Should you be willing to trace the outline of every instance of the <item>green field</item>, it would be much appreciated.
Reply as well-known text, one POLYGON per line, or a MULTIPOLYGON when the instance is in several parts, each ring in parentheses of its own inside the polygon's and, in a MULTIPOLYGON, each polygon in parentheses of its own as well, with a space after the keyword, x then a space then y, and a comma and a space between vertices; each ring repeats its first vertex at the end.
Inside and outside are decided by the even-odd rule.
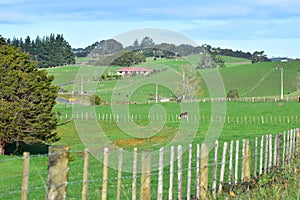
MULTIPOLYGON (((178 121, 172 122, 166 122, 162 130, 154 135, 149 139, 138 140, 126 134, 117 126, 117 122, 100 120, 98 122, 109 140, 114 144, 127 150, 132 152, 133 147, 138 147, 139 151, 148 147, 156 151, 159 147, 168 145, 174 134, 182 122, 178 121)), ((82 183, 83 163, 82 153, 85 146, 79 137, 77 130, 73 121, 62 126, 58 126, 58 132, 61 137, 60 141, 53 145, 69 146, 71 149, 71 158, 69 174, 68 199, 76 198, 80 195, 82 183)), ((268 124, 248 123, 246 124, 233 122, 229 123, 225 123, 221 133, 218 139, 220 144, 220 154, 222 146, 225 141, 248 139, 253 144, 255 137, 268 134, 274 134, 294 128, 299 127, 300 122, 288 123, 285 121, 280 123, 268 124)), ((226 116, 235 116, 242 117, 246 116, 250 117, 271 116, 292 116, 300 118, 298 110, 299 106, 299 102, 287 102, 279 105, 275 102, 261 102, 257 103, 247 102, 228 102, 226 116)), ((15 156, 1 156, 0 191, 1 199, 18 199, 20 195, 20 189, 22 169, 22 161, 21 157, 15 156), (7 188, 12 192, 7 193, 7 188)), ((46 179, 47 181, 47 155, 40 154, 36 156, 32 155, 30 163, 30 184, 29 199, 39 199, 44 198, 46 179)), ((92 157, 90 165, 89 184, 89 199, 101 198, 101 189, 102 165, 96 158, 92 157)), ((204 140, 209 125, 209 121, 199 124, 197 132, 192 141, 193 145, 199 144, 204 140)), ((153 104, 130 105, 130 114, 138 113, 142 115, 147 113, 153 104)), ((176 114, 180 110, 179 103, 162 103, 165 109, 168 114, 176 114)), ((211 115, 211 103, 199 103, 199 108, 201 115, 208 117, 211 115)), ((114 191, 117 179, 117 172, 111 169, 108 176, 112 178, 109 182, 109 191, 114 191)), ((95 107, 96 113, 111 113, 111 107, 107 105, 95 107)), ((59 106, 55 109, 63 115, 72 112, 72 108, 59 108, 59 106)), ((128 188, 131 184, 131 178, 125 178, 123 184, 128 188)), ((130 190, 124 190, 123 198, 130 198, 130 190)), ((187 168, 187 153, 185 151, 183 167, 187 168)), ((138 121, 137 124, 147 126, 148 121, 138 121)), ((156 172, 153 172, 153 181, 157 180, 156 172)), ((115 199, 115 193, 110 192, 110 198, 115 199)), ((154 193, 157 185, 153 184, 154 193)), ((90 108, 81 107, 83 111, 90 108)), ((165 177, 165 182, 168 183, 168 177, 165 177)), ((214 158, 212 150, 210 158, 214 158)), ((164 170, 168 172, 169 168, 167 166, 164 170)), ((187 175, 184 172, 184 181, 187 175)), ((182 140, 177 143, 184 143, 182 140)), ((140 176, 137 181, 140 183, 140 176)), ((80 108, 75 108, 77 112, 80 108)), ((126 177, 127 173, 122 175, 126 177)), ((210 163, 214 162, 210 159, 210 163)))
MULTIPOLYGON (((79 93, 83 91, 88 94, 98 93, 104 101, 111 102, 112 91, 125 95, 131 95, 135 93, 131 100, 146 103, 156 91, 155 85, 145 85, 152 80, 165 80, 174 85, 174 88, 169 88, 171 91, 163 89, 158 91, 160 97, 169 98, 174 96, 175 85, 180 79, 176 78, 168 80, 176 71, 180 71, 182 65, 191 63, 196 65, 199 58, 198 54, 176 60, 168 59, 161 59, 154 61, 150 60, 137 66, 142 67, 148 67, 154 69, 161 69, 168 68, 168 71, 153 75, 149 77, 134 77, 121 80, 115 80, 97 81, 103 72, 107 73, 111 72, 115 72, 121 67, 111 67, 71 66, 49 69, 46 70, 55 77, 54 84, 59 86, 68 92, 78 91, 79 93), (140 84, 137 91, 132 91, 133 84, 140 84), (131 90, 131 93, 126 92, 131 90), (83 86, 81 89, 81 83, 83 86)), ((234 88, 238 89, 240 97, 280 97, 280 70, 275 69, 280 63, 283 67, 284 75, 284 96, 297 96, 293 83, 295 79, 296 73, 300 65, 300 61, 293 61, 284 63, 272 62, 249 64, 249 60, 230 57, 224 57, 226 68, 219 69, 225 88, 225 93, 234 88)), ((210 94, 207 88, 206 82, 202 79, 202 87, 204 91, 204 97, 209 97, 210 94)), ((212 69, 200 70, 199 73, 203 75, 209 73, 212 69)))
MULTIPOLYGON (((269 133, 276 133, 300 126, 300 116, 298 111, 300 106, 298 102, 286 102, 278 106, 278 103, 274 102, 227 102, 227 110, 225 118, 225 123, 219 138, 220 141, 229 141, 233 139, 252 139, 255 137, 269 133), (263 124, 257 120, 260 120, 262 116, 270 121, 273 116, 273 120, 272 125, 269 121, 263 124), (296 119, 292 122, 287 123, 287 116, 294 119, 296 119), (282 122, 279 122, 279 115, 282 119, 282 122), (231 121, 227 122, 228 116, 231 121), (246 124, 245 121, 245 117, 247 117, 246 124), (283 121, 283 117, 285 117, 284 123, 283 121), (275 123, 275 116, 277 120, 275 123)), ((153 148, 158 148, 157 144, 163 145, 170 142, 174 134, 174 130, 178 130, 181 121, 174 119, 174 121, 167 121, 164 125, 164 129, 152 138, 153 142, 146 140, 138 147, 153 148), (164 135, 164 139, 162 139, 158 143, 156 137, 159 138, 164 135)), ((192 143, 201 143, 206 135, 208 129, 209 121, 211 117, 211 103, 199 103, 200 124, 194 139, 192 143), (202 116, 206 119, 203 123, 202 116)), ((118 140, 132 138, 126 134, 117 126, 117 122, 111 121, 100 120, 100 125, 111 141, 118 140)), ((139 115, 140 119, 135 121, 140 125, 145 126, 149 123, 147 116, 150 109, 154 104, 134 104, 129 106, 129 114, 135 116, 139 115)), ((59 131, 62 136, 61 140, 58 144, 70 146, 80 146, 81 143, 79 137, 77 142, 73 141, 69 143, 70 138, 69 136, 70 133, 66 133, 66 129, 71 130, 72 134, 75 139, 76 131, 74 125, 68 123, 67 128, 63 127, 65 126, 59 127, 59 131), (64 139, 65 133, 69 135, 64 139)), ((180 112, 180 104, 176 103, 161 103, 160 105, 164 107, 167 116, 168 115, 174 116, 180 112)), ((64 116, 67 112, 70 117, 72 112, 89 112, 90 109, 86 109, 85 107, 79 108, 74 109, 70 108, 56 108, 64 116)), ((112 113, 111 106, 96 106, 95 111, 96 115, 100 114, 100 118, 103 113, 108 115, 112 113)), ((137 145, 120 146, 122 147, 131 149, 137 145)))
MULTIPOLYGON (((135 146, 141 151, 145 149, 157 150, 161 147, 168 147, 171 141, 175 140, 174 144, 180 144, 187 145, 187 137, 192 136, 190 144, 193 144, 193 155, 195 155, 195 146, 202 143, 207 138, 216 138, 208 133, 210 126, 210 118, 223 116, 224 123, 216 123, 212 126, 220 126, 220 133, 213 132, 219 141, 219 162, 221 155, 221 150, 224 142, 247 139, 253 144, 255 138, 263 135, 281 133, 290 129, 300 127, 299 102, 229 102, 225 104, 221 102, 213 104, 209 102, 193 104, 195 108, 191 110, 191 121, 170 120, 171 116, 176 116, 181 112, 183 104, 173 102, 154 104, 155 100, 154 95, 157 89, 160 97, 172 98, 174 94, 174 89, 173 77, 168 77, 168 73, 163 72, 149 77, 136 77, 119 80, 95 81, 100 77, 102 72, 116 71, 119 67, 67 66, 66 67, 47 69, 50 74, 55 75, 54 84, 59 85, 68 92, 60 96, 66 98, 72 97, 72 91, 81 92, 81 83, 85 93, 81 99, 87 99, 90 94, 97 93, 108 103, 100 106, 77 106, 56 105, 55 109, 60 123, 66 122, 65 115, 70 116, 75 113, 95 112, 96 116, 110 116, 113 112, 114 106, 121 108, 128 108, 128 112, 120 112, 120 114, 136 116, 140 118, 134 118, 133 127, 147 127, 150 123, 148 115, 152 107, 159 105, 164 110, 169 119, 164 122, 162 128, 149 137, 141 138, 134 136, 139 132, 126 133, 122 128, 120 121, 108 120, 71 120, 67 123, 56 128, 61 140, 52 145, 69 146, 71 150, 71 155, 67 195, 67 199, 78 199, 81 195, 83 168, 83 151, 88 144, 82 142, 80 129, 86 128, 87 136, 91 136, 90 140, 94 143, 101 140, 88 124, 95 123, 99 124, 105 136, 113 146, 123 148, 131 153, 135 146), (174 137, 183 123, 188 134, 192 128, 196 130, 194 135, 188 135, 181 138, 174 137), (227 106, 225 115, 221 112, 212 113, 212 106, 219 106, 227 106), (151 83, 155 80, 163 80, 171 84, 166 85, 151 83), (262 116, 270 121, 263 123, 259 122, 262 116), (112 95, 116 98, 115 104, 111 105, 112 95), (85 126, 78 127, 80 121, 85 126), (195 121, 200 122, 195 127, 195 121), (125 102, 131 102, 130 106, 125 102)), ((237 87, 241 96, 279 96, 280 86, 280 71, 274 69, 279 63, 267 63, 249 64, 248 60, 229 57, 224 57, 226 68, 218 69, 223 79, 226 90, 237 87)), ((21 194, 22 172, 23 163, 21 156, 13 155, 0 156, 0 199, 20 199, 21 194)), ((47 167, 48 163, 47 148, 42 151, 40 147, 20 146, 19 150, 31 151, 29 187, 29 199, 44 199, 47 176, 47 167)), ((89 199, 101 199, 102 169, 102 162, 92 155, 89 170, 89 199)), ((194 55, 184 59, 174 60, 163 59, 139 64, 139 66, 161 69, 167 68, 179 70, 181 66, 190 63, 197 64, 198 56, 194 55)), ((284 68, 284 87, 285 95, 295 96, 293 85, 296 73, 299 68, 300 62, 288 62, 283 64, 284 68)), ((116 199, 117 171, 109 170, 109 199, 116 199)), ((132 178, 130 173, 124 173, 122 199, 131 199, 131 184, 132 178)), ((151 179, 155 183, 151 185, 153 192, 152 197, 156 198, 157 176, 157 171, 153 171, 151 179)), ((187 180, 187 151, 183 156, 183 169, 184 167, 183 179, 187 180)), ((164 190, 168 191, 168 176, 164 176, 164 190)), ((211 150, 209 164, 213 163, 213 152, 211 150)), ((139 189, 141 180, 140 174, 137 181, 139 189)), ((165 167, 164 171, 167 175, 170 167, 165 167)), ((210 168, 209 185, 211 185, 211 170, 210 168)), ((205 92, 205 97, 209 97, 209 92, 205 92)), ((205 82, 202 87, 206 90, 205 82)), ((173 190, 175 196, 177 188, 173 190)), ((196 167, 194 161, 193 171, 196 167)), ((195 193, 194 187, 191 193, 195 193)), ((176 182, 174 188, 178 187, 176 182)))

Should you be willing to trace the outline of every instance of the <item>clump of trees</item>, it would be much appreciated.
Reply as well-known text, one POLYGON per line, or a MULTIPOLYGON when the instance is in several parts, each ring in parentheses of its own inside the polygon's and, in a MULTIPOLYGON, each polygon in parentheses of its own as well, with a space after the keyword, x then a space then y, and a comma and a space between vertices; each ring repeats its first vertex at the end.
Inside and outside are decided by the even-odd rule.
POLYGON ((101 98, 98 94, 94 94, 90 96, 90 101, 91 105, 99 105, 103 102, 101 98))
POLYGON ((264 51, 255 51, 252 56, 251 59, 252 63, 264 62, 268 62, 270 61, 264 53, 264 51))
POLYGON ((147 61, 146 60, 146 58, 141 52, 125 51, 122 55, 118 57, 114 60, 113 61, 110 65, 119 66, 130 66, 143 62, 147 61))
POLYGON ((6 39, 8 44, 23 49, 21 50, 30 54, 30 59, 35 61, 38 63, 37 66, 39 68, 47 68, 66 65, 75 63, 75 55, 72 51, 72 49, 68 42, 64 39, 63 35, 57 34, 50 34, 50 36, 45 36, 41 39, 38 35, 33 41, 28 35, 23 42, 22 38, 19 39, 15 38, 11 39, 6 39))
POLYGON ((221 50, 219 49, 213 49, 208 45, 203 45, 202 48, 203 48, 202 52, 201 59, 197 67, 197 69, 203 69, 221 67, 225 67, 225 62, 223 58, 222 58, 220 54, 221 50))
POLYGON ((46 70, 38 70, 36 67, 37 63, 31 60, 29 54, 22 52, 20 48, 13 47, 5 43, 4 39, 0 35, 0 121, 0 155, 4 154, 5 147, 9 144, 14 143, 24 143, 28 144, 39 143, 47 144, 59 140, 59 137, 56 132, 57 121, 55 113, 53 108, 56 102, 55 101, 58 92, 58 88, 52 85, 53 76, 48 76, 46 70))
POLYGON ((233 100, 234 100, 239 98, 238 89, 234 88, 235 89, 230 89, 228 93, 227 94, 227 98, 233 100))
POLYGON ((155 44, 152 38, 146 36, 139 42, 137 38, 133 43, 133 44, 123 48, 122 44, 115 40, 114 39, 104 40, 95 43, 85 48, 73 49, 77 57, 85 57, 87 56, 95 59, 96 57, 98 63, 101 63, 101 65, 107 65, 107 63, 111 63, 116 57, 115 54, 119 54, 126 50, 134 52, 139 52, 146 57, 153 57, 154 59, 163 58, 173 58, 195 54, 199 54, 199 53, 203 55, 203 59, 199 62, 198 69, 211 68, 221 67, 225 67, 225 62, 222 56, 229 56, 243 58, 252 60, 252 63, 270 61, 264 53, 264 51, 256 51, 253 53, 245 52, 238 50, 235 51, 231 49, 223 49, 219 47, 216 48, 205 44, 201 46, 193 46, 189 44, 182 44, 178 45, 166 43, 155 44))
POLYGON ((87 56, 93 58, 97 58, 108 55, 114 54, 114 53, 122 51, 124 49, 122 44, 119 42, 113 39, 109 39, 107 40, 103 40, 98 43, 93 44, 92 46, 94 46, 94 49, 91 50, 87 56))

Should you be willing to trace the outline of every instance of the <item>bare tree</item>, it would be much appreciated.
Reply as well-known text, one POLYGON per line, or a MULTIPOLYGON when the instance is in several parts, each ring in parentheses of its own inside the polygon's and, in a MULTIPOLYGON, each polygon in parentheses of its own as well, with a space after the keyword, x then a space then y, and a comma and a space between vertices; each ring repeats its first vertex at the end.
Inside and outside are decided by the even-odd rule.
POLYGON ((294 85, 298 93, 299 90, 300 92, 300 69, 299 71, 298 69, 297 74, 295 78, 294 85))
POLYGON ((191 65, 183 65, 180 72, 179 72, 182 78, 176 85, 177 85, 177 91, 176 89, 177 95, 177 100, 181 101, 187 99, 192 99, 197 97, 203 95, 204 91, 202 88, 201 82, 201 78, 198 72, 197 71, 195 66, 191 65))

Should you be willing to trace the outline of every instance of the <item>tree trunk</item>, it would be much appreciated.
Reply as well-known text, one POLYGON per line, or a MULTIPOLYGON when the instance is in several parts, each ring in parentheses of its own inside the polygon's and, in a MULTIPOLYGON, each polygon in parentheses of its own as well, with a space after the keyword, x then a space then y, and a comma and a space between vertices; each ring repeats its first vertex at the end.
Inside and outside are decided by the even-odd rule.
POLYGON ((0 140, 0 155, 4 155, 5 151, 4 153, 5 150, 5 147, 6 143, 1 139, 0 140))

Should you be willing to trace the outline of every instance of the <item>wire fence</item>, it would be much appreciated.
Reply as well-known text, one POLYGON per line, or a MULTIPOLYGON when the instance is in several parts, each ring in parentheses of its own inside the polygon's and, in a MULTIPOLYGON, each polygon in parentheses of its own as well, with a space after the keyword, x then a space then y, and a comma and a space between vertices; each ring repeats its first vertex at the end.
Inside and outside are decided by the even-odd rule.
POLYGON ((160 148, 158 156, 154 156, 152 151, 139 150, 135 147, 132 151, 132 160, 125 157, 123 149, 118 149, 119 154, 116 160, 110 152, 117 150, 105 148, 100 152, 101 158, 93 156, 92 150, 78 151, 73 151, 65 147, 50 147, 48 155, 31 155, 24 153, 23 158, 17 157, 5 157, 0 160, 2 166, 9 163, 23 163, 22 173, 16 175, 0 178, 0 199, 13 199, 18 197, 24 199, 41 199, 55 196, 60 199, 100 199, 197 199, 210 195, 214 196, 221 192, 232 192, 238 186, 248 188, 252 181, 258 179, 264 175, 284 168, 295 159, 299 157, 300 149, 300 134, 299 129, 293 129, 274 135, 269 134, 249 140, 233 140, 223 143, 215 142, 212 149, 208 149, 207 144, 191 144, 186 147, 180 145, 160 148), (116 169, 110 167, 110 162, 118 162, 118 168, 116 169), (128 165, 130 170, 124 170, 128 165))
POLYGON ((193 115, 189 114, 186 118, 181 118, 179 114, 154 115, 146 114, 123 114, 101 113, 93 113, 83 112, 81 113, 67 113, 56 116, 62 121, 74 119, 75 120, 95 120, 106 121, 113 122, 111 121, 120 122, 141 122, 156 121, 175 122, 179 122, 183 120, 192 121, 196 121, 200 123, 215 123, 217 122, 227 124, 300 124, 300 116, 295 115, 287 116, 272 116, 268 115, 254 116, 220 116, 198 115, 193 115))

